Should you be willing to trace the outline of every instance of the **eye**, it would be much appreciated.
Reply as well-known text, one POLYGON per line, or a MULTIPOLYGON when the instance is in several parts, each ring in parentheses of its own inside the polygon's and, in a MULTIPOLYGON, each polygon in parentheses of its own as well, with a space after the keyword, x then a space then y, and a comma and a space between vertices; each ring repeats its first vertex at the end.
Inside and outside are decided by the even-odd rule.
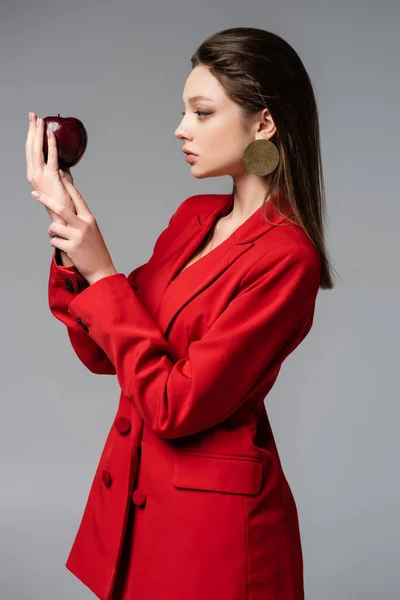
MULTIPOLYGON (((213 113, 208 112, 196 111, 195 112, 194 110, 195 114, 198 114, 200 119, 213 113), (203 117, 200 117, 200 115, 203 115, 203 117)), ((182 116, 186 115, 185 114, 185 112, 181 112, 182 116)))

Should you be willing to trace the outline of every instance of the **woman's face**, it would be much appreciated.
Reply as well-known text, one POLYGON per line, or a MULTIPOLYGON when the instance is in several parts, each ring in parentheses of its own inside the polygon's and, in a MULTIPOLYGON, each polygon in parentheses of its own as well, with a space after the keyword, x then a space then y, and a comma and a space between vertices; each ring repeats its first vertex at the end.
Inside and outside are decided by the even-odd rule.
POLYGON ((175 131, 175 136, 183 142, 183 146, 196 155, 190 164, 192 174, 198 178, 223 176, 228 175, 236 177, 246 172, 242 159, 243 150, 248 143, 253 140, 258 129, 258 124, 246 131, 240 119, 240 107, 228 97, 218 81, 205 66, 199 65, 192 70, 186 81, 183 93, 183 101, 185 109, 181 122, 175 131), (209 100, 203 98, 193 99, 197 96, 207 96, 209 100))

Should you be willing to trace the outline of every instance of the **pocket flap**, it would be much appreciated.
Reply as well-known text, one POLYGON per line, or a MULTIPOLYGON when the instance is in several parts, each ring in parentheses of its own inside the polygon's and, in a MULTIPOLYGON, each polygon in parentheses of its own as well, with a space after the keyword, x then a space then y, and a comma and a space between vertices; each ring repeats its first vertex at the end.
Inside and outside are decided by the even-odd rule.
POLYGON ((220 457, 196 454, 185 454, 175 456, 173 475, 173 486, 183 488, 251 495, 258 495, 261 489, 263 465, 261 459, 236 457, 220 457))

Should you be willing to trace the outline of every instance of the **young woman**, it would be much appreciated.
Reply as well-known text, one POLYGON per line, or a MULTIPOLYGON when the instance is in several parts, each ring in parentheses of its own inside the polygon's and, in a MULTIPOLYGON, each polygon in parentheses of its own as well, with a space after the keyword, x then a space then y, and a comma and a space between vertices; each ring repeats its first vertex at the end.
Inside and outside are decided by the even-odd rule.
POLYGON ((48 164, 42 160, 43 126, 33 115, 26 144, 28 177, 53 220, 48 230, 54 250, 49 277, 49 301, 52 314, 66 325, 70 341, 79 359, 92 373, 117 375, 121 390, 117 413, 104 445, 78 531, 65 566, 102 600, 304 600, 301 540, 296 505, 279 458, 264 402, 278 375, 283 361, 301 343, 312 327, 318 289, 334 288, 323 232, 324 200, 317 110, 312 84, 298 55, 282 38, 264 30, 244 27, 220 31, 204 41, 192 57, 192 68, 183 91, 184 113, 175 135, 182 143, 194 178, 232 176, 232 193, 195 195, 183 200, 156 241, 150 261, 135 268, 127 277, 116 271, 94 217, 69 176, 59 179, 55 136, 50 137, 48 164))

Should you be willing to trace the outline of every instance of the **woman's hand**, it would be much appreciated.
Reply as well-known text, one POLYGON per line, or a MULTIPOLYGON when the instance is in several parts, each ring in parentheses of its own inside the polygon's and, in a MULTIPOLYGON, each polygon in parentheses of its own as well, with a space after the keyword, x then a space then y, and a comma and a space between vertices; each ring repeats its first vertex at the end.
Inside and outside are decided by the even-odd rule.
MULTIPOLYGON (((44 124, 43 119, 38 121, 35 113, 30 113, 31 118, 29 125, 28 133, 25 146, 27 169, 27 178, 34 189, 37 189, 48 195, 57 199, 62 205, 74 210, 74 205, 60 175, 58 167, 58 155, 55 134, 51 131, 48 140, 48 156, 47 163, 44 162, 43 148, 44 130, 44 124)), ((48 213, 51 219, 57 223, 65 224, 64 220, 58 216, 50 209, 46 207, 48 213)), ((73 184, 73 178, 68 168, 65 177, 69 183, 73 184)))
POLYGON ((70 181, 65 179, 64 186, 73 203, 73 208, 65 206, 58 198, 51 196, 39 189, 31 193, 34 197, 66 224, 53 222, 48 229, 49 234, 58 236, 50 239, 51 245, 64 251, 84 278, 91 284, 106 276, 118 274, 112 262, 110 254, 107 248, 94 216, 90 211, 82 196, 70 181), (39 198, 34 194, 39 193, 39 198))

